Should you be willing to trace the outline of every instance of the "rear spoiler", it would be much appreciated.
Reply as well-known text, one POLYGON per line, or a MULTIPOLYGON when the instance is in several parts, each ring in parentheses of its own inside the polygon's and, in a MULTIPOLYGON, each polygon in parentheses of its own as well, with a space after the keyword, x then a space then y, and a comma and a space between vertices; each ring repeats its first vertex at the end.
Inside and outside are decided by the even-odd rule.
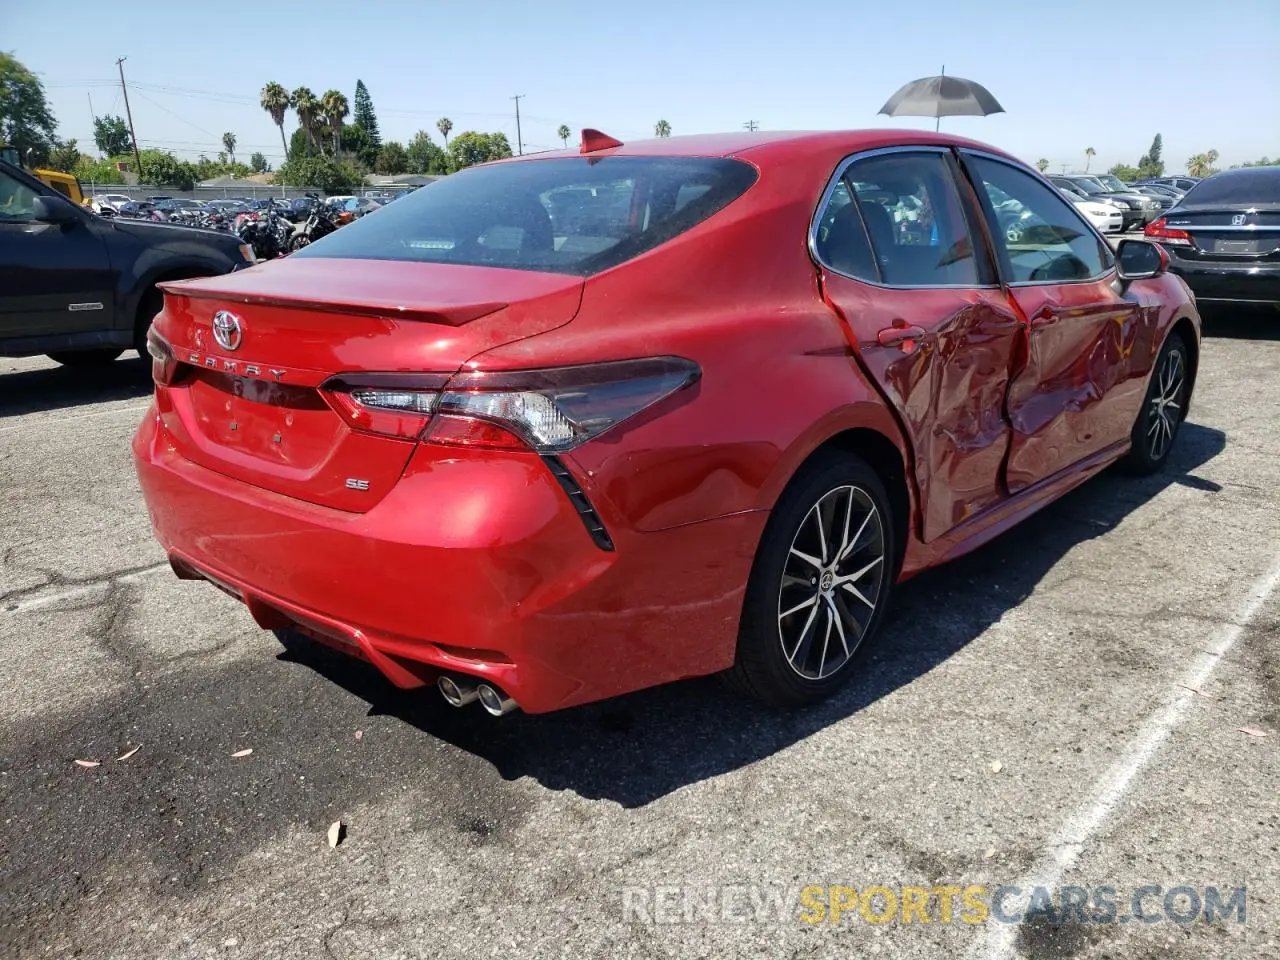
POLYGON ((427 322, 455 326, 460 326, 508 307, 506 302, 469 303, 442 307, 415 306, 410 304, 380 303, 367 301, 354 304, 348 301, 298 295, 234 293, 202 289, 197 285, 202 277, 194 280, 179 280, 162 282, 156 285, 168 295, 196 299, 276 307, 298 308, 319 312, 427 322))

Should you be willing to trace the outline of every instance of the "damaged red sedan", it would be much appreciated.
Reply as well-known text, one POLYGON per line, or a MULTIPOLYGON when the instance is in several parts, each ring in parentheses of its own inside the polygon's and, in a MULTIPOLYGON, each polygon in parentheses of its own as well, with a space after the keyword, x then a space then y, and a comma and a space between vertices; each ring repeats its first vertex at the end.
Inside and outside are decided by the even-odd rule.
POLYGON ((549 711, 687 677, 717 673, 771 704, 804 704, 829 695, 855 674, 899 581, 978 546, 1119 459, 1144 472, 1161 468, 1176 440, 1195 381, 1201 335, 1194 302, 1157 245, 1125 240, 1117 252, 1034 170, 990 147, 953 137, 904 131, 708 136, 628 144, 585 130, 581 149, 485 165, 450 176, 281 260, 223 277, 169 283, 149 340, 156 396, 133 445, 155 531, 179 576, 207 580, 241 600, 261 627, 311 637, 371 663, 402 689, 434 684, 456 706, 478 701, 491 713, 549 711))

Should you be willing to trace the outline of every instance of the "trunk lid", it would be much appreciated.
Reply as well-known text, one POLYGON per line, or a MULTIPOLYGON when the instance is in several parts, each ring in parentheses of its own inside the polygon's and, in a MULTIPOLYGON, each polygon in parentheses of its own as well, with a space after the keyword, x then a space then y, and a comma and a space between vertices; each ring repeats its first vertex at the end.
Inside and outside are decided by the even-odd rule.
POLYGON ((1234 205, 1182 204, 1169 211, 1165 217, 1168 228, 1184 230, 1191 235, 1193 246, 1178 251, 1183 258, 1234 262, 1249 261, 1280 261, 1280 205, 1234 205))
POLYGON ((171 347, 181 367, 175 382, 157 389, 157 403, 170 441, 183 457, 217 472, 279 494, 346 511, 363 512, 377 503, 400 478, 417 441, 359 432, 334 410, 318 387, 334 375, 372 372, 454 374, 468 359, 497 346, 547 331, 569 322, 578 310, 583 284, 581 277, 518 270, 423 263, 312 258, 285 259, 221 277, 163 284, 166 306, 156 321, 156 331, 171 347), (215 336, 213 317, 223 311, 233 315, 239 338, 215 336))

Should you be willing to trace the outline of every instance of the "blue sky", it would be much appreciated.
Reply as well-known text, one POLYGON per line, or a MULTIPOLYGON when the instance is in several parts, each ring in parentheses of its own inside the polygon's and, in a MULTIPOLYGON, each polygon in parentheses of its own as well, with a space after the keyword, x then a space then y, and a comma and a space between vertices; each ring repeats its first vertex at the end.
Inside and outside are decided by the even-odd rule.
POLYGON ((596 126, 624 140, 651 136, 654 122, 664 117, 677 134, 738 129, 748 119, 772 130, 885 126, 932 127, 932 119, 876 117, 879 108, 901 83, 945 69, 988 86, 1008 112, 994 117, 943 119, 943 129, 996 144, 1031 162, 1046 157, 1054 169, 1083 167, 1085 147, 1096 149, 1093 170, 1136 160, 1160 131, 1167 167, 1179 169, 1191 154, 1217 148, 1224 164, 1280 155, 1280 0, 1163 0, 1141 15, 1139 6, 1094 0, 917 0, 913 2, 661 0, 622 4, 605 0, 473 0, 445 5, 371 0, 360 3, 286 0, 228 6, 130 0, 105 17, 102 3, 63 0, 52 19, 35 3, 1 0, 6 9, 0 44, 42 76, 63 135, 91 149, 91 111, 123 114, 114 60, 123 55, 139 141, 189 157, 217 152, 222 131, 235 131, 242 159, 258 148, 277 164, 282 152, 276 127, 256 103, 264 81, 352 93, 359 77, 372 94, 384 139, 406 140, 424 126, 439 143, 435 119, 448 115, 455 129, 503 130, 516 146, 513 94, 525 94, 521 107, 526 151, 557 146, 556 126, 596 126))

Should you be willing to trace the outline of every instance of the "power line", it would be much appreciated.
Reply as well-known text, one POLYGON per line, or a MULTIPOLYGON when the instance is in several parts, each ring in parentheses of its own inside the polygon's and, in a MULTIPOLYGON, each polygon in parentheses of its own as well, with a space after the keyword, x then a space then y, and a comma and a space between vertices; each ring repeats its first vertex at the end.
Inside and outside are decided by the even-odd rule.
POLYGON ((760 125, 758 121, 754 120, 748 120, 743 125, 744 128, 750 132, 754 132, 758 130, 760 125))

